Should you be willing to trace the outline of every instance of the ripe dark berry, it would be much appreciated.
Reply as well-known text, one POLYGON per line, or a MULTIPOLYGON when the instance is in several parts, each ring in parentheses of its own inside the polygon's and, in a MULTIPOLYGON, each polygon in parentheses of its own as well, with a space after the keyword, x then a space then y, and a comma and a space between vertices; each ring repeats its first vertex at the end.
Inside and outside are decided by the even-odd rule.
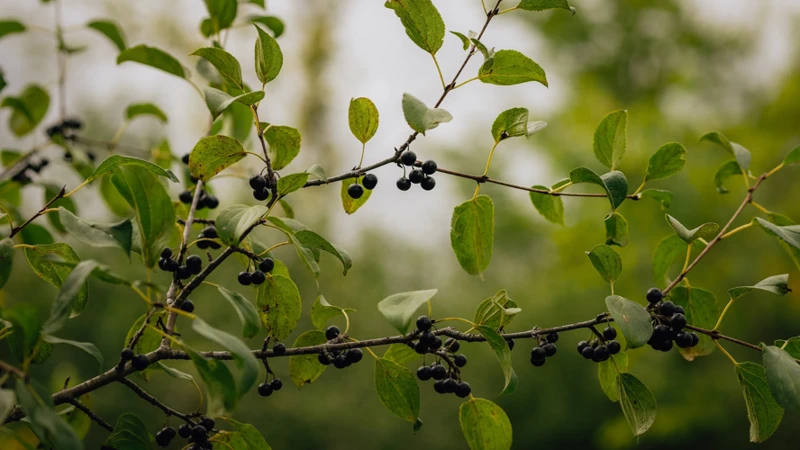
POLYGON ((202 237, 212 239, 217 238, 218 236, 216 228, 213 226, 209 226, 205 228, 201 231, 201 233, 202 237))
POLYGON ((164 258, 159 258, 158 262, 158 266, 162 271, 166 271, 166 261, 168 261, 164 258))
POLYGON ((547 357, 550 357, 555 355, 557 350, 556 346, 551 343, 547 343, 542 346, 542 347, 545 351, 547 357))
POLYGON ((190 154, 189 156, 188 152, 187 154, 184 154, 181 158, 181 160, 183 163, 188 165, 189 161, 190 154))
POLYGON ((458 381, 452 378, 448 378, 443 382, 443 386, 446 393, 455 393, 456 390, 458 386, 458 381))
POLYGON ((270 191, 266 188, 261 188, 263 189, 258 189, 253 191, 253 198, 259 201, 264 201, 268 199, 270 195, 270 191))
POLYGON ((425 177, 421 182, 420 184, 423 190, 428 191, 432 190, 435 187, 436 183, 434 178, 432 177, 425 177))
POLYGON ((179 199, 182 203, 187 204, 191 204, 193 199, 193 193, 187 190, 182 192, 179 195, 179 199))
MULTIPOLYGON (((203 250, 209 248, 211 243, 211 242, 201 240, 199 241, 198 241, 196 245, 199 249, 203 250)), ((203 239, 205 237, 201 235, 198 236, 199 239, 203 239)))
POLYGON ((196 443, 203 443, 207 441, 208 437, 208 430, 201 425, 197 425, 192 428, 191 433, 191 439, 196 443))
POLYGON ((547 342, 554 343, 558 341, 559 337, 559 336, 557 332, 550 332, 546 337, 547 342))
POLYGON ((328 354, 324 353, 320 353, 319 355, 318 353, 318 362, 321 364, 326 366, 331 364, 332 362, 328 354))
POLYGON ((442 380, 436 380, 433 385, 436 392, 440 394, 444 394, 447 393, 444 386, 444 381, 442 380))
POLYGON ((657 303, 663 299, 663 295, 662 291, 657 288, 654 287, 649 289, 646 293, 646 298, 649 303, 653 304, 657 303))
POLYGON ((278 378, 274 378, 270 384, 270 385, 274 392, 275 391, 279 391, 283 386, 282 380, 278 378))
POLYGON ((264 259, 259 263, 259 268, 262 272, 266 273, 270 273, 273 269, 275 265, 275 263, 273 259, 268 257, 264 259))
POLYGON ((594 350, 593 361, 597 362, 601 362, 606 360, 610 357, 610 353, 609 348, 605 345, 598 345, 594 350))
POLYGON ((513 350, 515 341, 512 339, 506 339, 507 344, 509 348, 509 350, 513 350))
POLYGON ((531 352, 531 359, 540 361, 545 359, 547 355, 546 356, 546 351, 544 348, 540 347, 534 347, 531 352))
POLYGON ((411 183, 409 179, 405 177, 402 177, 397 180, 396 185, 399 190, 403 191, 407 191, 411 188, 411 183))
POLYGON ((187 279, 191 277, 192 275, 192 271, 185 265, 180 265, 177 270, 177 274, 178 278, 182 279, 187 279))
POLYGON ((682 306, 678 305, 676 305, 675 310, 676 313, 684 314, 685 316, 685 310, 682 306))
POLYGON ((428 330, 421 333, 419 337, 419 342, 429 347, 432 345, 436 338, 436 337, 432 332, 428 330))
POLYGON ((675 304, 669 301, 664 301, 659 308, 659 313, 663 315, 668 317, 672 316, 675 312, 675 304))
POLYGON ((448 338, 445 342, 445 348, 453 352, 457 352, 459 350, 460 346, 460 345, 459 341, 453 338, 448 338))
POLYGON ((175 272, 179 269, 179 265, 177 261, 172 259, 166 259, 164 263, 164 266, 167 272, 175 272))
POLYGON ((347 360, 351 363, 357 363, 361 361, 363 357, 363 353, 361 349, 359 348, 354 348, 348 350, 345 355, 346 355, 347 360))
POLYGON ((532 358, 531 356, 531 360, 530 361, 532 365, 536 367, 540 367, 544 365, 546 361, 545 359, 541 359, 541 360, 532 358))
POLYGON ((432 321, 428 316, 422 315, 424 316, 419 316, 416 322, 417 329, 424 332, 430 330, 432 327, 433 322, 432 321))
POLYGON ((458 354, 453 358, 454 364, 458 367, 464 367, 467 363, 467 358, 466 356, 462 354, 458 354))
POLYGON ((421 166, 422 171, 427 175, 431 175, 435 173, 437 169, 437 165, 435 161, 431 160, 426 160, 421 166))
POLYGON ((263 283, 266 279, 265 273, 259 270, 258 270, 253 272, 252 271, 250 278, 251 283, 255 285, 259 285, 263 283))
POLYGON ((325 332, 325 336, 327 340, 332 340, 338 337, 340 333, 340 330, 337 326, 333 325, 327 328, 325 332))
POLYGON ((581 355, 586 359, 593 359, 595 351, 595 349, 589 345, 587 344, 581 351, 581 355))
POLYGON ((350 363, 345 355, 346 354, 340 354, 334 359, 333 364, 335 368, 342 369, 347 367, 352 363, 350 363))
POLYGON ((361 181, 362 184, 365 189, 369 190, 373 190, 376 186, 378 182, 378 179, 376 175, 370 173, 365 175, 364 176, 361 181))
POLYGON ((195 307, 194 303, 190 300, 185 300, 181 305, 180 309, 186 312, 191 313, 194 311, 195 307))
POLYGON ((430 349, 433 350, 437 350, 442 347, 443 343, 440 337, 435 337, 431 344, 429 344, 430 349))
POLYGON ((215 196, 210 195, 205 198, 204 202, 204 206, 210 209, 214 209, 218 207, 219 205, 219 201, 217 197, 215 196))
MULTIPOLYGON (((167 431, 168 428, 164 428, 155 434, 155 440, 158 446, 163 447, 167 447, 174 436, 171 436, 167 431)), ((174 428, 173 431, 174 433, 174 428)))
POLYGON ((262 397, 266 397, 271 395, 273 391, 273 390, 272 386, 268 383, 265 382, 258 385, 258 392, 262 397))
POLYGON ((199 274, 202 270, 202 260, 200 256, 196 255, 192 255, 186 258, 186 265, 192 274, 199 274))
POLYGON ((364 190, 362 186, 357 184, 352 184, 347 188, 347 192, 349 196, 353 199, 358 199, 362 197, 364 193, 364 190))
POLYGON ((267 179, 262 175, 258 174, 250 177, 249 182, 250 187, 255 191, 263 189, 267 186, 267 179))
POLYGON ((177 431, 179 436, 182 438, 186 439, 190 437, 191 433, 191 429, 189 425, 185 423, 179 426, 177 431))
POLYGON ((447 377, 447 372, 446 368, 442 365, 438 363, 434 363, 431 367, 431 375, 433 379, 438 380, 443 380, 447 377))
POLYGON ((213 429, 215 425, 215 421, 211 418, 207 417, 203 417, 200 422, 200 426, 201 425, 208 431, 214 430, 213 429))
POLYGON ((608 349, 611 355, 618 354, 621 350, 621 345, 618 341, 614 340, 610 340, 607 344, 608 349))
POLYGON ((403 164, 407 166, 411 166, 416 162, 417 158, 416 154, 414 152, 409 150, 401 154, 400 160, 403 164))
POLYGON ((577 346, 578 353, 582 353, 583 349, 590 346, 588 345, 590 345, 588 341, 580 341, 577 346))
POLYGON ((251 275, 248 271, 243 271, 238 274, 238 282, 242 285, 246 286, 251 284, 251 275))
POLYGON ((413 169, 408 175, 408 179, 409 179, 411 183, 418 184, 422 182, 425 177, 424 173, 419 169, 413 169))
POLYGON ((471 386, 466 382, 459 382, 456 387, 455 392, 456 396, 460 398, 464 398, 469 396, 471 392, 471 386))
POLYGON ((686 326, 687 322, 685 315, 681 313, 676 312, 671 316, 670 321, 670 325, 674 331, 678 331, 682 330, 686 326))
POLYGON ((664 352, 669 352, 673 347, 673 341, 669 340, 671 341, 665 341, 661 346, 660 350, 664 352))
POLYGON ((166 247, 162 250, 161 254, 161 258, 167 259, 171 258, 171 257, 173 253, 172 249, 168 247, 166 247))
POLYGON ((416 343, 414 348, 415 352, 419 354, 423 354, 427 353, 429 349, 428 345, 424 344, 424 343, 420 341, 416 343))
POLYGON ((121 352, 120 357, 122 361, 127 361, 131 360, 134 356, 133 350, 129 348, 124 348, 121 352))
POLYGON ((149 364, 147 357, 144 355, 140 354, 134 356, 131 361, 131 363, 134 369, 139 371, 143 370, 147 368, 149 364))
POLYGON ((419 380, 424 381, 431 379, 432 375, 432 371, 430 367, 428 366, 420 366, 417 370, 416 374, 419 380))
POLYGON ((691 346, 693 342, 692 336, 686 332, 681 332, 676 335, 675 342, 680 348, 687 348, 691 346))
POLYGON ((670 329, 666 325, 660 324, 654 327, 652 338, 655 340, 662 341, 669 340, 671 336, 670 335, 670 329))
POLYGON ((286 346, 282 343, 278 343, 273 346, 273 352, 277 355, 281 355, 285 354, 286 350, 286 346))
POLYGON ((691 347, 698 345, 699 341, 699 337, 696 332, 691 332, 689 333, 692 338, 692 342, 691 347))
POLYGON ((608 326, 602 332, 604 339, 609 340, 615 339, 617 335, 617 330, 610 326, 608 326))

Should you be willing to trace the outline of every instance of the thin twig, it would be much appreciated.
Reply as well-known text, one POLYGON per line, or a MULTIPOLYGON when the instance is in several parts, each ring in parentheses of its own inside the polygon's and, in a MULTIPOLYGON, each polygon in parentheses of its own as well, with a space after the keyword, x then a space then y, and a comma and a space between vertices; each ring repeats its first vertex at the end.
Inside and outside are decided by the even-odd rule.
POLYGON ((132 381, 126 378, 123 378, 118 381, 129 388, 141 398, 162 410, 166 415, 177 417, 193 425, 195 424, 190 415, 184 414, 166 405, 147 392, 142 388, 132 381))
POLYGON ((113 427, 91 410, 85 405, 76 399, 71 399, 67 402, 80 410, 87 415, 90 419, 94 421, 103 428, 110 432, 114 431, 113 427))
POLYGON ((36 213, 22 224, 14 228, 10 233, 9 238, 13 238, 17 234, 36 219, 41 216, 47 213, 50 206, 59 199, 63 198, 66 192, 65 189, 66 186, 62 186, 59 192, 51 199, 36 213))

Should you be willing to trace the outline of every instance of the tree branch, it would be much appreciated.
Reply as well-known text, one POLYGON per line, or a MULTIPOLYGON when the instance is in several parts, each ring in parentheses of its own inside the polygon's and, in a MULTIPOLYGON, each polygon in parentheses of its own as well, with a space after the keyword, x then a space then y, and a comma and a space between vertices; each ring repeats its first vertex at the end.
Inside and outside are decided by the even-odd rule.
POLYGON ((109 432, 113 432, 113 427, 91 410, 85 405, 76 399, 71 399, 67 402, 80 410, 87 415, 87 416, 109 432))
POLYGON ((132 381, 126 378, 123 378, 118 381, 129 388, 141 398, 162 410, 167 416, 174 416, 179 418, 192 425, 195 425, 195 423, 190 415, 184 414, 166 405, 147 392, 142 388, 132 381))

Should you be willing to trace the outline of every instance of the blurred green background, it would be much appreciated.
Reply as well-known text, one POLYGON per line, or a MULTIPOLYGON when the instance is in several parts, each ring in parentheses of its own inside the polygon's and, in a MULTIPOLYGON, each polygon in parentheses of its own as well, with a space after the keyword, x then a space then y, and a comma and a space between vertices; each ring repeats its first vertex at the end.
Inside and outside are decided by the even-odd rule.
MULTIPOLYGON (((551 184, 581 164, 600 170, 591 150, 593 129, 606 113, 623 107, 629 111, 628 150, 621 167, 633 190, 642 179, 648 158, 663 142, 678 141, 687 147, 689 163, 678 176, 651 184, 676 194, 670 213, 691 228, 709 220, 724 224, 746 193, 740 179, 730 179, 728 194, 717 194, 712 177, 727 156, 720 150, 696 140, 705 131, 718 130, 751 150, 755 175, 772 168, 800 141, 799 7, 793 1, 574 1, 577 12, 513 13, 495 18, 483 41, 489 47, 520 49, 547 70, 550 88, 528 84, 510 87, 470 84, 454 92, 444 105, 456 118, 412 145, 421 159, 435 158, 441 167, 479 174, 491 144, 489 131, 493 118, 507 107, 525 106, 549 128, 529 139, 503 145, 493 161, 492 177, 524 185, 551 184)), ((338 261, 323 257, 319 291, 333 304, 357 309, 350 334, 361 339, 393 333, 374 305, 391 293, 437 287, 434 316, 471 316, 479 301, 504 288, 523 310, 511 328, 515 331, 585 320, 602 311, 608 290, 583 253, 604 240, 605 200, 565 198, 566 227, 550 224, 538 216, 526 193, 486 184, 481 191, 495 200, 495 242, 492 262, 482 279, 463 273, 449 247, 449 217, 453 207, 472 195, 473 182, 438 175, 435 191, 398 193, 393 185, 401 170, 388 165, 377 172, 381 182, 369 202, 352 217, 342 212, 337 185, 308 189, 291 196, 296 218, 352 253, 354 268, 343 278, 338 261)), ((660 405, 654 427, 637 441, 631 437, 618 406, 608 401, 597 383, 596 365, 581 358, 573 349, 586 332, 563 333, 557 356, 540 369, 528 364, 529 342, 519 341, 513 355, 521 386, 512 396, 496 398, 502 386, 502 374, 487 345, 461 345, 471 362, 463 372, 475 395, 494 400, 506 410, 514 428, 514 448, 749 448, 745 405, 732 365, 718 353, 687 363, 677 352, 632 351, 630 370, 652 390, 660 405)), ((287 33, 279 39, 287 62, 261 107, 267 120, 298 127, 303 135, 303 152, 287 173, 319 163, 332 175, 356 165, 359 147, 347 129, 346 110, 349 97, 370 96, 381 111, 381 127, 367 149, 367 162, 384 158, 409 134, 400 112, 401 93, 410 92, 430 103, 438 96, 436 75, 429 58, 406 38, 395 16, 379 2, 363 0, 297 2, 269 1, 268 12, 284 19, 287 33)), ((397 449, 421 446, 443 450, 466 448, 458 423, 458 398, 434 394, 431 384, 421 384, 423 429, 418 433, 386 411, 374 395, 369 361, 341 371, 330 368, 318 381, 299 390, 289 384, 288 358, 270 362, 287 387, 265 400, 253 392, 242 400, 234 417, 257 427, 275 449, 397 449)), ((186 83, 144 67, 115 66, 113 48, 95 36, 77 33, 73 42, 91 47, 73 58, 68 72, 69 112, 87 122, 85 136, 107 141, 114 133, 127 103, 151 100, 169 113, 170 124, 136 123, 122 138, 124 144, 145 149, 168 137, 177 156, 188 152, 209 124, 204 104, 186 83)), ((144 42, 170 51, 189 67, 195 60, 185 55, 206 44, 196 29, 205 12, 200 0, 128 3, 88 0, 64 3, 66 21, 77 28, 92 18, 107 17, 121 24, 131 44, 144 42)), ((789 272, 796 292, 797 267, 771 236, 752 228, 719 245, 690 275, 692 285, 714 291, 722 307, 728 287, 752 284, 770 275, 789 272)), ((110 364, 117 356, 131 322, 145 311, 144 303, 125 289, 92 281, 89 308, 61 332, 61 337, 96 343, 110 364)), ((619 250, 625 266, 616 293, 640 301, 653 281, 651 257, 657 243, 672 232, 655 201, 625 202, 619 210, 630 222, 630 244, 619 250)), ((779 298, 757 293, 732 307, 722 331, 756 344, 799 334, 800 304, 796 293, 779 298)), ((55 89, 53 40, 30 32, 0 41, 0 61, 12 94, 33 80, 55 89)), ((2 307, 26 301, 38 305, 44 318, 57 291, 37 278, 18 252, 11 281, 0 293, 2 307)), ((57 390, 70 375, 72 385, 97 373, 85 354, 60 346, 47 362, 32 369, 33 376, 57 390)), ((122 411, 136 411, 156 432, 163 420, 161 412, 114 384, 91 395, 95 411, 112 422, 122 411)), ((800 221, 796 167, 782 171, 757 191, 757 202, 800 221)), ((191 384, 157 373, 141 386, 171 406, 189 412, 200 400, 191 384)), ((200 288, 193 297, 198 314, 213 325, 238 334, 238 318, 215 289, 200 288)), ((448 29, 464 32, 483 23, 477 1, 437 0, 448 29)), ((304 300, 304 319, 287 343, 312 326, 308 315, 318 288, 289 248, 276 253, 289 267, 304 300)), ((83 259, 97 259, 130 278, 146 277, 139 261, 129 262, 118 250, 98 251, 64 237, 83 259)), ((51 27, 52 9, 34 2, 6 3, 3 14, 51 27)), ((252 81, 252 30, 244 26, 233 33, 226 49, 241 59, 246 78, 252 81)), ((760 447, 767 449, 796 448, 800 415, 788 412, 775 435, 760 447)), ((252 202, 244 179, 226 178, 212 184, 223 204, 252 202)), ((79 216, 95 220, 114 220, 92 188, 77 196, 79 216)), ((210 278, 255 299, 255 291, 236 285, 239 263, 232 258, 210 278)), ((448 35, 440 58, 448 80, 463 57, 457 39, 448 35)), ((79 179, 57 162, 43 172, 42 180, 75 186, 79 179)), ((29 149, 44 135, 13 141, 3 123, 0 142, 4 148, 29 149)), ((29 215, 41 206, 41 188, 29 187, 25 199, 29 215)), ((94 425, 89 434, 86 448, 97 448, 108 434, 94 425)), ((738 360, 760 359, 758 353, 726 346, 738 360)), ((182 337, 200 349, 211 346, 187 331, 182 337)), ((244 174, 257 170, 242 163, 230 172, 244 174)), ((758 210, 747 208, 737 224, 746 223, 758 210)), ((192 372, 190 364, 175 361, 174 367, 192 372)), ((158 272, 153 278, 166 286, 169 278, 158 272)), ((278 236, 263 234, 263 241, 277 242, 278 236)), ((12 358, 3 344, 0 359, 12 358)), ((476 61, 464 74, 478 70, 476 61)))

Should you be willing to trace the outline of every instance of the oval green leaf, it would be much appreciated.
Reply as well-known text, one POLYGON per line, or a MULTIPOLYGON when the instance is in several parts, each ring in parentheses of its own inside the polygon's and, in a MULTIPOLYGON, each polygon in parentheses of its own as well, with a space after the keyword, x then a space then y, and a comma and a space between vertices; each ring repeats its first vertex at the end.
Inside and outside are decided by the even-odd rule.
POLYGON ((609 312, 622 333, 626 340, 626 349, 632 349, 642 347, 648 342, 653 331, 650 314, 644 307, 637 303, 617 295, 607 296, 605 301, 609 312))
POLYGON ((302 301, 296 285, 291 279, 281 275, 268 276, 266 281, 258 288, 257 304, 262 323, 271 337, 276 340, 281 340, 288 336, 296 326, 302 314, 302 301))
POLYGON ((380 401, 388 410, 401 419, 414 423, 418 422, 420 407, 420 393, 415 377, 407 368, 395 362, 382 358, 376 358, 374 380, 377 393, 380 401))
POLYGON ((461 267, 468 273, 472 275, 481 274, 488 266, 491 260, 494 234, 494 204, 490 197, 481 195, 463 203, 455 208, 452 215, 450 237, 452 247, 461 267))
POLYGON ((504 410, 491 401, 480 398, 474 398, 462 403, 459 409, 459 420, 463 434, 471 450, 510 450, 512 443, 512 429, 510 421, 504 410))
POLYGON ((396 329, 403 334, 407 333, 416 312, 418 308, 429 301, 437 293, 436 289, 427 290, 413 291, 394 294, 384 299, 378 303, 378 309, 390 323, 396 329))
MULTIPOLYGON (((290 357, 289 364, 290 377, 293 383, 299 388, 306 384, 311 383, 320 377, 327 367, 319 362, 317 353, 303 355, 294 355, 290 357)), ((301 334, 294 342, 292 347, 296 348, 300 347, 315 346, 324 344, 328 341, 323 331, 317 330, 310 330, 301 334)))

